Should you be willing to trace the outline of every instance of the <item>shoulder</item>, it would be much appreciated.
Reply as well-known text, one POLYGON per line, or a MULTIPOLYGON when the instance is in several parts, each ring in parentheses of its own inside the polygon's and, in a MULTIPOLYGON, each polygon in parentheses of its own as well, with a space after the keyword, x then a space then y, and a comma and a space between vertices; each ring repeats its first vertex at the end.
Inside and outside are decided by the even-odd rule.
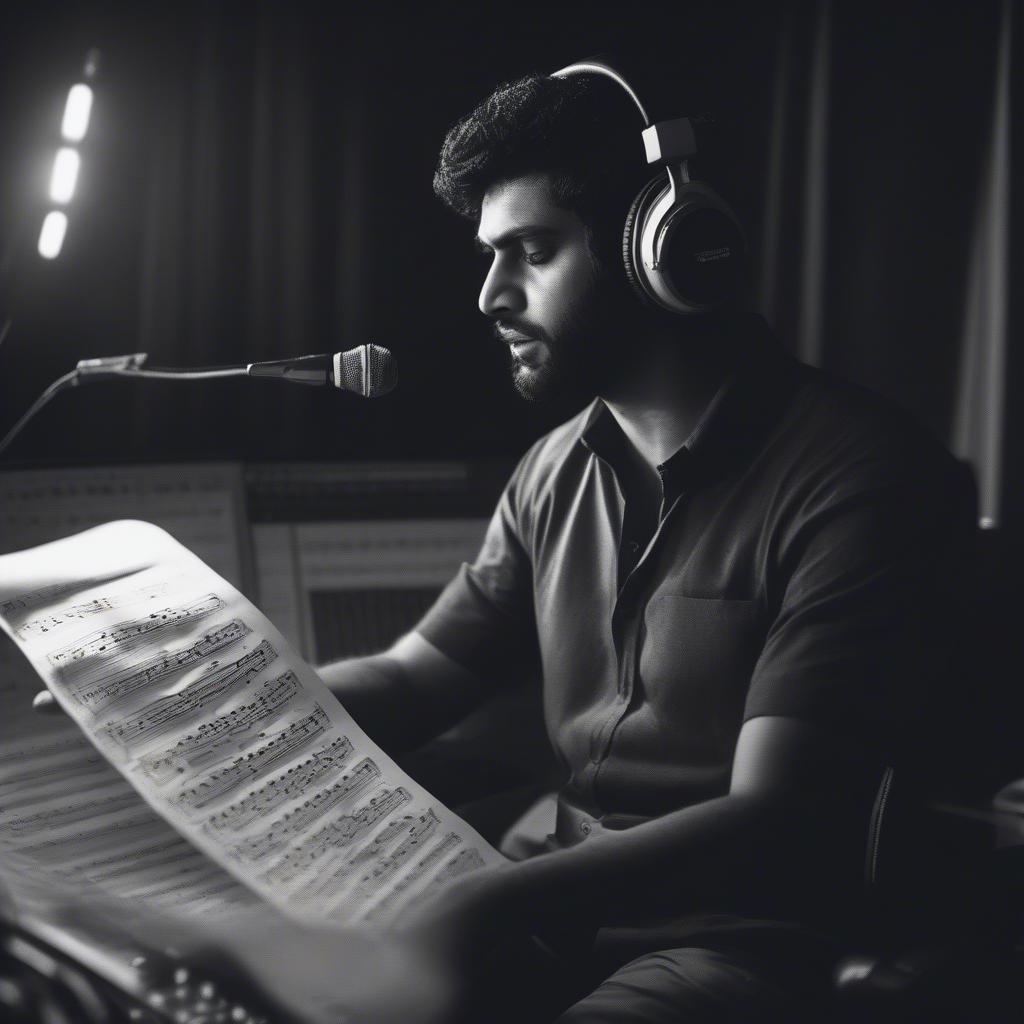
POLYGON ((971 471, 951 454, 945 446, 905 410, 886 397, 806 364, 797 366, 797 385, 793 400, 780 425, 778 439, 788 447, 798 475, 810 482, 816 480, 836 494, 873 487, 898 486, 901 490, 960 491, 970 488, 971 471))
POLYGON ((574 416, 553 429, 536 441, 521 458, 512 475, 511 484, 518 498, 537 502, 559 476, 583 465, 590 454, 581 442, 582 436, 597 408, 599 400, 595 399, 574 416))
POLYGON ((582 436, 600 400, 595 400, 575 415, 538 439, 519 460, 508 482, 499 505, 498 513, 513 524, 521 541, 528 549, 538 524, 548 520, 556 503, 552 497, 567 480, 573 486, 584 477, 591 455, 582 442, 582 436))

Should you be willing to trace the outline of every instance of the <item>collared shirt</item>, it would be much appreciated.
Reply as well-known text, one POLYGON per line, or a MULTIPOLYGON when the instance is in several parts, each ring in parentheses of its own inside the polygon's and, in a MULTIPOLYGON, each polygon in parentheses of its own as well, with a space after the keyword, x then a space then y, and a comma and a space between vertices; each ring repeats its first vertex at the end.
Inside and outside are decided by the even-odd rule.
POLYGON ((484 679, 513 660, 537 654, 543 671, 545 726, 567 780, 560 793, 555 843, 568 846, 599 830, 625 827, 728 792, 734 750, 742 723, 759 715, 789 716, 810 721, 891 763, 905 750, 909 727, 927 702, 934 673, 919 638, 934 623, 937 547, 965 524, 969 502, 959 465, 885 401, 792 360, 758 319, 735 371, 715 396, 687 443, 659 468, 663 495, 656 522, 632 514, 622 431, 600 399, 536 443, 520 461, 499 502, 477 560, 463 566, 416 629, 431 643, 484 679))

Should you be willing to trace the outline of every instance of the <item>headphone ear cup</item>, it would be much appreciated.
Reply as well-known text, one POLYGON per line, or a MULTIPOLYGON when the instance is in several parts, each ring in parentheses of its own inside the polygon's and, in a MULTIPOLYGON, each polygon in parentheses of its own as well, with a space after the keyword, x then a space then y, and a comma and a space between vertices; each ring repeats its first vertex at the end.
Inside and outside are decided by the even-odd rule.
POLYGON ((634 291, 646 305, 680 315, 701 314, 728 304, 738 292, 742 279, 746 245, 742 230, 732 210, 712 188, 702 182, 689 181, 677 186, 674 195, 670 197, 668 175, 659 174, 649 181, 635 198, 627 215, 623 233, 623 263, 626 275, 634 291))
POLYGON ((659 173, 644 186, 634 199, 627 214, 623 231, 622 249, 623 265, 627 279, 637 296, 647 305, 653 308, 664 308, 644 287, 644 270, 636 266, 633 255, 635 233, 643 227, 642 222, 638 224, 648 211, 657 193, 667 187, 667 181, 664 173, 659 173))
MULTIPOLYGON (((668 302, 681 304, 684 311, 700 312, 718 309, 728 305, 739 296, 745 273, 746 241, 741 227, 733 211, 713 189, 700 181, 690 181, 678 188, 673 206, 651 226, 661 240, 656 250, 658 266, 651 284, 668 302)), ((647 246, 642 244, 643 253, 647 253, 647 246)))

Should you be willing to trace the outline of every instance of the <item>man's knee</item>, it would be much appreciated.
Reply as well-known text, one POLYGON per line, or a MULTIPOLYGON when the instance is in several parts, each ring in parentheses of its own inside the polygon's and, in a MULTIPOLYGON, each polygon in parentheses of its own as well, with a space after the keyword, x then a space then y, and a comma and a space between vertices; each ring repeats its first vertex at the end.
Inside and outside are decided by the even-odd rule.
POLYGON ((556 1024, 710 1024, 764 1024, 796 1021, 809 1006, 801 994, 778 980, 769 969, 759 970, 757 963, 749 960, 740 961, 722 952, 697 948, 679 948, 645 954, 617 970, 593 991, 557 1018, 556 1024))

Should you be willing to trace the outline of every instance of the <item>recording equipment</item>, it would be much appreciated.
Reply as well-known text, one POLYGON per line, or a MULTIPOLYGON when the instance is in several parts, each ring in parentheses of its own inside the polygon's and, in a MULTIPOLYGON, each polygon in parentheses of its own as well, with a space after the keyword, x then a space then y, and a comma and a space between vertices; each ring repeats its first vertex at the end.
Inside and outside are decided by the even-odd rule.
POLYGON ((274 361, 248 364, 246 368, 247 375, 254 377, 276 378, 301 383, 319 385, 331 383, 336 387, 372 398, 386 394, 394 388, 397 382, 397 363, 389 350, 375 344, 365 344, 354 349, 329 355, 314 355, 274 361))
POLYGON ((727 203, 707 183, 691 180, 687 161, 698 151, 692 120, 684 117, 653 123, 633 88, 619 72, 601 61, 584 61, 553 72, 551 77, 564 78, 582 74, 595 74, 612 79, 626 91, 645 123, 641 134, 648 164, 663 167, 635 196, 624 225, 622 248, 625 273, 633 288, 646 304, 681 315, 705 313, 726 305, 736 293, 742 280, 747 245, 739 221, 727 203))
POLYGON ((0 966, 6 987, 3 1020, 25 1024, 74 1020, 78 1024, 174 1024, 180 1020, 195 1024, 265 1024, 286 1019, 285 1014, 241 980, 205 963, 189 966, 174 950, 140 949, 134 937, 119 933, 115 922, 90 920, 91 935, 81 929, 69 929, 30 918, 16 923, 0 918, 0 966))
POLYGON ((365 344, 345 352, 298 357, 290 359, 221 367, 190 368, 166 368, 144 367, 148 354, 141 353, 81 360, 73 371, 61 377, 47 388, 0 442, 0 454, 4 451, 30 419, 61 391, 92 381, 131 378, 175 380, 193 380, 240 376, 247 376, 318 385, 332 384, 337 388, 369 398, 381 397, 393 390, 397 382, 397 362, 389 349, 373 344, 365 344))

